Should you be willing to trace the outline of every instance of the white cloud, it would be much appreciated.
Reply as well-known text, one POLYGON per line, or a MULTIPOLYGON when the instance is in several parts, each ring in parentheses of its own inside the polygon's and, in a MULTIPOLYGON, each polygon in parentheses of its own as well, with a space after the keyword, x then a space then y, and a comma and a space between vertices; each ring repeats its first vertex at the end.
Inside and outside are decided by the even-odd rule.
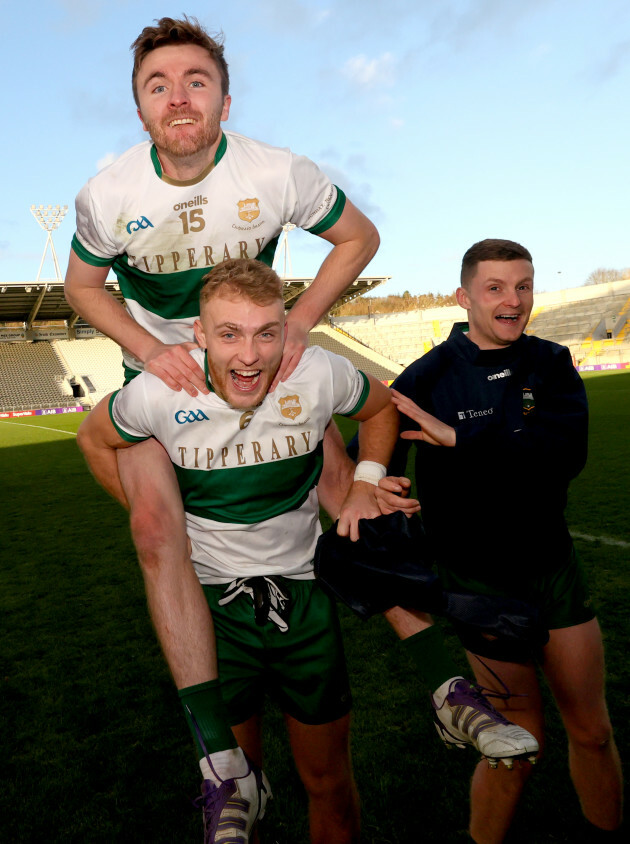
POLYGON ((351 82, 361 87, 369 88, 380 87, 392 87, 395 82, 395 75, 396 63, 392 53, 386 52, 379 57, 369 60, 362 54, 350 58, 343 67, 342 72, 351 82))
POLYGON ((101 158, 97 161, 96 165, 98 172, 114 162, 118 156, 112 152, 108 152, 101 158))

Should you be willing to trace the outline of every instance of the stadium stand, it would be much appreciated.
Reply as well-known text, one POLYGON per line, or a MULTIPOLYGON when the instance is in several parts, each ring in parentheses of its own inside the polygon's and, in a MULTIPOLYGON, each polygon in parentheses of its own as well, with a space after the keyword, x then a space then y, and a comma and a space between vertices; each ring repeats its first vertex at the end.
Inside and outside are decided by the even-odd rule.
POLYGON ((356 340, 331 327, 319 324, 309 335, 309 346, 318 345, 336 354, 341 355, 349 359, 354 366, 382 381, 388 383, 394 380, 403 368, 391 360, 356 340))
POLYGON ((106 395, 122 386, 123 378, 122 358, 120 347, 113 341, 105 337, 101 336, 90 339, 70 340, 57 340, 52 343, 54 351, 83 390, 86 404, 93 405, 106 395))
POLYGON ((457 306, 445 307, 399 313, 378 314, 370 317, 364 316, 336 317, 332 322, 333 326, 343 331, 403 367, 408 365, 447 337, 454 322, 463 320, 463 311, 457 306))
POLYGON ((46 341, 33 343, 0 343, 0 410, 8 411, 58 407, 71 407, 80 404, 74 397, 69 375, 55 354, 50 344, 46 341))

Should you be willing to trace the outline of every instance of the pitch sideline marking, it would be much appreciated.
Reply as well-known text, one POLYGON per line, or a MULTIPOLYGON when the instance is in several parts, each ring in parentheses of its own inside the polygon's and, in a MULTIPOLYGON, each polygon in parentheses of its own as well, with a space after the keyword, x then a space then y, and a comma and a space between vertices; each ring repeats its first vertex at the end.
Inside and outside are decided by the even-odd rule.
POLYGON ((42 429, 48 431, 65 433, 76 437, 76 432, 67 431, 63 429, 51 428, 51 427, 35 425, 28 425, 24 426, 24 424, 19 422, 12 422, 8 420, 0 420, 3 424, 12 424, 21 425, 25 427, 42 429))
POLYGON ((597 536, 575 532, 571 532, 572 537, 574 538, 591 542, 595 542, 599 541, 603 544, 608 545, 625 548, 630 548, 630 542, 609 537, 603 536, 597 536))

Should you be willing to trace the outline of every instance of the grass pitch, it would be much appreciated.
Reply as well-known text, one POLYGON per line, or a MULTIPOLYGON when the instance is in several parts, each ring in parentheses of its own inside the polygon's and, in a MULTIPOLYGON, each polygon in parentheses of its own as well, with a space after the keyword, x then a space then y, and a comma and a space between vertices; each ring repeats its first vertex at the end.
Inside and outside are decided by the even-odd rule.
MULTIPOLYGON (((148 619, 141 581, 123 511, 93 483, 77 450, 73 435, 82 417, 67 415, 0 421, 0 470, 3 478, 2 531, 3 554, 0 569, 0 701, 1 737, 0 842, 107 844, 131 841, 156 844, 201 840, 201 820, 188 801, 198 792, 198 771, 187 726, 148 619)), ((428 698, 386 624, 379 618, 364 624, 341 608, 355 707, 353 739, 355 770, 363 804, 363 844, 446 843, 466 842, 468 782, 477 757, 473 750, 446 752, 434 733, 428 698)), ((579 552, 590 574, 606 640, 609 705, 623 759, 630 747, 627 711, 630 683, 627 643, 629 638, 630 534, 627 517, 630 497, 630 371, 586 378, 591 408, 590 463, 571 488, 568 518, 579 552)), ((532 778, 509 840, 514 844, 580 841, 580 814, 566 770, 566 741, 555 710, 549 705, 549 750, 532 778)), ((267 769, 275 794, 264 823, 264 844, 301 844, 308 841, 303 793, 290 759, 281 717, 271 706, 266 713, 267 769)))

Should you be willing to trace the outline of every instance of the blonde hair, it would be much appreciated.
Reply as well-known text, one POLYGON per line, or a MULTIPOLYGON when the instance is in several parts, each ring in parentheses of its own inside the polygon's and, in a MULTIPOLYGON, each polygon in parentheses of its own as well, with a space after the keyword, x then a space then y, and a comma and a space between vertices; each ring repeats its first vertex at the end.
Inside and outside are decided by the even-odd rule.
POLYGON ((251 259, 230 259, 216 265, 204 278, 204 284, 200 292, 200 303, 201 307, 214 297, 219 296, 225 296, 229 298, 244 296, 256 304, 262 306, 270 304, 275 301, 283 302, 282 290, 283 286, 282 282, 274 270, 259 260, 251 259))

